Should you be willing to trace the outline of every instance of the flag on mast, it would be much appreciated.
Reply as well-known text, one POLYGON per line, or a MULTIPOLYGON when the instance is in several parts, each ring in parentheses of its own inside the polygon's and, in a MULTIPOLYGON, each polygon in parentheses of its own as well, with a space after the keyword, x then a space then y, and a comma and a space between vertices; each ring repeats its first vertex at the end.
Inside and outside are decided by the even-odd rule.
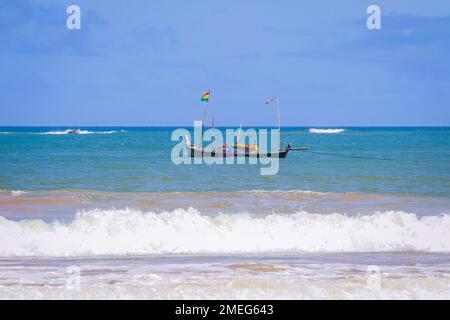
POLYGON ((209 90, 204 92, 203 92, 201 96, 201 101, 204 102, 209 102, 211 90, 209 90))
POLYGON ((278 98, 276 97, 274 97, 274 98, 266 100, 265 99, 265 104, 270 104, 276 99, 278 98))

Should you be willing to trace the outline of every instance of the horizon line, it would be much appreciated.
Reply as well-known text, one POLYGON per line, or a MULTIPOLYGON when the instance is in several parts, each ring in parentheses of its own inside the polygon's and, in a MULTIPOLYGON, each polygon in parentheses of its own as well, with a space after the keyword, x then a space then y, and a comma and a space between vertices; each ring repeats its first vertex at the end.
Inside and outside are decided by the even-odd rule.
MULTIPOLYGON (((90 128, 94 127, 101 128, 121 128, 125 127, 130 128, 163 128, 186 127, 195 127, 192 125, 0 125, 0 127, 9 128, 32 127, 52 127, 56 128, 63 127, 90 128)), ((300 128, 378 128, 382 127, 385 128, 396 128, 403 127, 407 128, 420 127, 442 127, 450 127, 450 124, 446 125, 340 125, 342 126, 336 125, 283 125, 279 128, 293 128, 291 127, 300 128)), ((243 125, 242 127, 246 128, 251 127, 258 127, 277 128, 277 126, 271 125, 243 125)), ((236 125, 222 125, 220 126, 215 126, 215 128, 240 127, 236 125)), ((206 126, 204 127, 213 128, 210 126, 206 126)))

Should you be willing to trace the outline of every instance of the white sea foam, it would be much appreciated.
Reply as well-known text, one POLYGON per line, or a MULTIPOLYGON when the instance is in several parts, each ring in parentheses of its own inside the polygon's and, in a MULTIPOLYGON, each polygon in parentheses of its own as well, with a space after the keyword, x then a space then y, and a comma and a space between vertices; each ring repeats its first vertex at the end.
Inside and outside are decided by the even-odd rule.
POLYGON ((322 129, 310 128, 309 131, 310 133, 325 134, 330 134, 341 133, 347 130, 343 129, 340 129, 342 128, 336 129, 322 129))
MULTIPOLYGON (((224 275, 215 273, 207 277, 201 274, 184 278, 177 275, 186 271, 174 270, 168 275, 139 274, 135 275, 125 274, 110 281, 111 275, 103 276, 104 281, 92 284, 87 283, 85 278, 81 278, 81 285, 79 289, 72 289, 65 285, 67 278, 63 278, 59 283, 36 285, 40 279, 33 278, 28 285, 26 280, 14 285, 0 285, 0 299, 153 299, 450 299, 449 278, 445 276, 439 277, 426 277, 419 275, 412 275, 401 277, 383 278, 381 289, 373 289, 367 286, 364 270, 348 278, 339 277, 324 279, 301 276, 296 277, 283 273, 282 277, 278 274, 251 275, 230 273, 224 275)), ((53 278, 55 278, 55 273, 53 265, 51 269, 53 278)), ((41 278, 44 270, 39 270, 41 278)), ((24 273, 30 273, 29 267, 24 273)))
POLYGON ((19 196, 27 193, 26 191, 18 190, 12 190, 11 193, 11 195, 15 196, 19 196))
MULTIPOLYGON (((85 135, 83 134, 111 134, 121 132, 126 132, 125 130, 115 131, 92 131, 84 130, 80 130, 76 132, 78 133, 77 134, 85 135)), ((52 131, 41 133, 38 134, 58 135, 71 134, 73 130, 69 129, 68 130, 60 131, 52 131)))
POLYGON ((320 215, 303 212, 286 215, 275 214, 259 217, 246 214, 223 214, 213 217, 202 215, 193 208, 159 213, 138 211, 130 209, 118 210, 95 210, 79 213, 73 222, 65 224, 59 222, 47 223, 40 220, 13 221, 0 217, 0 257, 25 256, 82 256, 115 255, 192 254, 276 253, 291 252, 383 252, 387 251, 450 252, 450 215, 446 214, 422 217, 399 211, 382 212, 369 215, 351 217, 341 214, 320 215))
POLYGON ((299 190, 301 189, 295 190, 269 190, 259 189, 255 189, 253 190, 246 190, 236 191, 234 192, 245 194, 305 194, 318 195, 322 195, 333 194, 328 192, 328 193, 309 190, 299 190))
MULTIPOLYGON (((52 131, 41 133, 40 134, 56 135, 71 134, 69 133, 73 130, 67 129, 69 130, 59 131, 52 131)), ((85 130, 81 130, 77 133, 80 134, 91 134, 92 132, 85 130)))

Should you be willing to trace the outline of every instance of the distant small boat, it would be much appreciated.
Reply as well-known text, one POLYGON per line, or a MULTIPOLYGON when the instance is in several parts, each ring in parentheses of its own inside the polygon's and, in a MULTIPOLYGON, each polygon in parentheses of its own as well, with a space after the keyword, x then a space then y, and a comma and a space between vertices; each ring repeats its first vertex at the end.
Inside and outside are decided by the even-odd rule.
POLYGON ((65 132, 68 134, 79 134, 82 132, 78 129, 76 129, 74 130, 70 129, 65 132))

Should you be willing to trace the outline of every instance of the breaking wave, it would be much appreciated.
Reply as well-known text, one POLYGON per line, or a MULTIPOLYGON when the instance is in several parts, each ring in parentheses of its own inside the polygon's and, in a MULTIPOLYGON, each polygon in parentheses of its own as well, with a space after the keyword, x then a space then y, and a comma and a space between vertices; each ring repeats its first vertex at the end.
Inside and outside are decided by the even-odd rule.
POLYGON ((337 213, 328 215, 312 214, 305 211, 287 215, 274 214, 265 216, 258 216, 246 214, 220 214, 214 217, 202 215, 197 210, 191 208, 159 213, 138 211, 130 209, 116 210, 96 210, 80 212, 72 222, 66 223, 57 222, 47 223, 41 220, 31 220, 13 221, 0 217, 0 257, 25 256, 79 256, 177 254, 212 254, 322 252, 390 252, 404 251, 431 252, 450 252, 450 215, 446 214, 421 217, 400 211, 378 212, 372 215, 350 216, 337 213))
POLYGON ((27 193, 26 191, 18 190, 12 190, 11 193, 11 195, 15 196, 19 196, 27 193))
MULTIPOLYGON (((59 131, 52 131, 41 133, 42 134, 59 135, 65 134, 69 134, 73 133, 74 130, 67 129, 69 130, 59 131)), ((80 134, 92 134, 93 132, 86 130, 79 130, 75 133, 80 134)))
POLYGON ((310 133, 314 133, 323 134, 321 133, 330 134, 341 133, 347 130, 341 128, 337 129, 322 129, 310 128, 309 131, 310 133))
POLYGON ((69 130, 59 131, 52 131, 41 133, 40 134, 58 135, 69 134, 110 134, 122 132, 126 132, 124 130, 116 131, 95 131, 81 130, 77 130, 67 129, 69 130))

